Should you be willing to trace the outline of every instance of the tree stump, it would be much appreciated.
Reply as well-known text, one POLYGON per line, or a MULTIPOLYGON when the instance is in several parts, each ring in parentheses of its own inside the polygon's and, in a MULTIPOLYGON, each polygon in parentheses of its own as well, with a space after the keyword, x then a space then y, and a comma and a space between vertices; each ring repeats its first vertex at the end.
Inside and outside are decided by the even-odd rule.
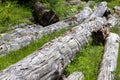
POLYGON ((36 23, 38 23, 43 26, 47 26, 51 24, 55 23, 59 21, 59 17, 56 15, 54 11, 44 8, 44 6, 39 2, 35 2, 33 6, 34 11, 33 12, 33 16, 36 23))

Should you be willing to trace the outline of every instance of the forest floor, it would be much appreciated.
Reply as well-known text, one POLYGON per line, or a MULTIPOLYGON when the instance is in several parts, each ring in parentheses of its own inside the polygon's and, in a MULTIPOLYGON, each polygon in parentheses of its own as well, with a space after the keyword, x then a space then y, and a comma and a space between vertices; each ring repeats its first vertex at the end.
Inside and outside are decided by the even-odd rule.
MULTIPOLYGON (((71 73, 75 71, 82 71, 85 75, 85 80, 96 80, 98 74, 99 66, 99 65, 101 61, 104 50, 104 47, 101 45, 92 45, 92 38, 89 43, 85 45, 81 51, 77 53, 76 57, 75 58, 72 62, 73 63, 69 64, 65 70, 65 74, 68 76, 71 73)), ((31 22, 28 19, 32 17, 32 9, 28 7, 26 8, 25 6, 21 6, 15 3, 11 2, 7 2, 3 4, 1 2, 0 5, 0 33, 9 32, 7 31, 13 30, 15 25, 17 24, 24 23, 31 24, 35 24, 31 22)), ((67 31, 66 29, 62 29, 54 34, 44 35, 43 37, 36 41, 31 42, 31 44, 19 50, 10 52, 11 53, 5 56, 1 57, 0 58, 0 70, 2 70, 11 65, 17 62, 30 54, 41 47, 47 42, 57 37, 58 37, 63 34, 67 31)), ((83 9, 82 5, 75 6, 73 5, 69 5, 68 7, 64 8, 60 4, 57 5, 53 7, 54 11, 58 14, 61 20, 66 19, 64 18, 69 17, 75 14, 82 9, 83 9), (59 10, 57 6, 59 6, 60 5, 59 10)), ((116 79, 116 80, 120 80, 120 52, 119 50, 118 63, 117 68, 115 72, 117 78, 116 79)), ((120 7, 120 3, 119 0, 114 0, 108 3, 108 7, 112 9, 114 6, 119 5, 120 7)), ((118 28, 116 27, 114 27, 111 31, 118 34, 118 28)), ((47 3, 46 5, 45 3, 46 7, 50 8, 52 7, 49 7, 47 3)), ((93 5, 95 4, 91 4, 91 8, 93 8, 93 5)), ((120 46, 119 49, 120 51, 120 46)))

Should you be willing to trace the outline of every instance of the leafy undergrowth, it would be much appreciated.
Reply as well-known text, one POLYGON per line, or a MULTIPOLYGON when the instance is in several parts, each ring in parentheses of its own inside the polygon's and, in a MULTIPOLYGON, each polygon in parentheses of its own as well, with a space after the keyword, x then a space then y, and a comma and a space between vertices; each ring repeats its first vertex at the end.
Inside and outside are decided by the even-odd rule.
POLYGON ((7 56, 0 57, 0 70, 4 69, 9 66, 17 62, 27 56, 33 52, 38 49, 40 49, 40 47, 41 47, 47 42, 48 42, 53 39, 60 36, 62 34, 66 32, 66 29, 63 29, 53 34, 48 34, 44 36, 38 40, 36 41, 32 41, 30 45, 24 47, 16 51, 13 51, 6 55, 7 56))
MULTIPOLYGON (((12 27, 16 24, 25 23, 33 23, 26 19, 32 17, 32 13, 33 9, 31 8, 32 6, 33 2, 32 4, 32 0, 31 2, 30 0, 31 4, 27 3, 25 4, 31 5, 31 6, 25 6, 17 4, 17 2, 15 1, 10 0, 8 1, 6 0, 4 3, 0 2, 0 33, 3 33, 10 30, 14 29, 14 27, 12 27)), ((66 5, 66 6, 64 5, 65 1, 66 0, 45 0, 45 1, 43 0, 44 2, 43 4, 46 8, 51 9, 59 16, 60 20, 62 20, 71 16, 77 13, 78 11, 83 9, 83 5, 81 4, 77 6, 73 5, 66 5)), ((39 0, 40 1, 42 2, 42 0, 39 0)))
POLYGON ((103 46, 101 45, 93 45, 90 43, 88 43, 88 44, 84 46, 82 50, 78 53, 77 54, 74 60, 69 64, 65 70, 65 73, 67 76, 76 71, 78 71, 83 72, 85 77, 84 80, 96 80, 98 73, 99 65, 101 61, 103 52, 103 46))
POLYGON ((48 9, 52 9, 59 17, 61 21, 62 20, 66 18, 70 17, 74 15, 79 11, 83 9, 83 4, 73 5, 68 4, 66 1, 67 0, 41 0, 39 1, 43 2, 44 6, 48 8, 48 9), (59 6, 59 7, 58 8, 58 6, 59 6))
POLYGON ((10 30, 11 30, 12 27, 10 26, 17 24, 25 22, 23 23, 28 22, 30 22, 26 19, 24 18, 28 18, 32 16, 31 11, 29 8, 25 8, 22 6, 17 5, 15 2, 6 2, 4 3, 0 3, 0 32, 4 32, 10 30))

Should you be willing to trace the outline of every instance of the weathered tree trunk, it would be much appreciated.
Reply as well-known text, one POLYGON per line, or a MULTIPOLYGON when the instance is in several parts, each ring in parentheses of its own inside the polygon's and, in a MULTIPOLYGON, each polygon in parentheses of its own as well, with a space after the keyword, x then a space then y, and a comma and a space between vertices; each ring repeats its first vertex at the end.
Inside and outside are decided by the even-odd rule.
POLYGON ((45 9, 43 5, 39 2, 36 2, 33 6, 34 12, 33 10, 33 15, 35 22, 36 22, 42 25, 43 26, 47 26, 54 23, 59 21, 59 17, 51 10, 45 9))
POLYGON ((107 2, 101 2, 96 8, 95 10, 88 19, 87 19, 83 22, 89 22, 89 21, 94 19, 96 16, 101 17, 103 16, 107 9, 107 2))
POLYGON ((83 22, 85 19, 89 17, 92 12, 92 10, 90 8, 86 7, 85 6, 84 10, 77 14, 71 18, 64 20, 48 26, 44 27, 37 25, 18 25, 21 26, 25 26, 25 28, 18 28, 10 32, 10 34, 6 33, 1 34, 0 45, 0 55, 5 55, 5 53, 9 53, 7 52, 17 50, 27 45, 29 45, 32 40, 37 40, 37 39, 42 37, 43 35, 53 33, 60 30, 64 28, 69 28, 70 26, 74 26, 79 24, 83 22))
POLYGON ((70 74, 66 80, 83 80, 84 78, 84 76, 82 72, 75 72, 71 74, 70 74))
POLYGON ((114 11, 117 15, 118 16, 120 17, 120 6, 115 6, 114 9, 114 11))
POLYGON ((69 4, 74 5, 80 4, 81 0, 66 0, 69 4))
MULTIPOLYGON (((44 27, 44 28, 40 26, 36 25, 28 25, 24 28, 18 28, 11 32, 11 34, 8 34, 4 33, 3 35, 1 34, 2 35, 2 39, 0 39, 0 55, 5 55, 5 53, 9 53, 7 52, 17 50, 27 45, 29 45, 32 40, 37 40, 37 39, 42 37, 43 35, 53 33, 63 28, 67 28, 71 26, 79 25, 81 23, 86 21, 83 21, 87 19, 88 23, 90 19, 91 21, 92 19, 91 14, 93 15, 94 15, 93 19, 94 21, 95 17, 97 17, 98 14, 100 17, 103 16, 104 12, 105 12, 105 8, 103 7, 106 5, 99 5, 98 8, 95 9, 95 13, 94 11, 93 14, 92 14, 92 10, 88 7, 85 7, 83 11, 81 11, 77 14, 71 18, 64 20, 48 26, 44 27), (102 12, 102 15, 101 12, 99 10, 103 11, 102 12)), ((22 26, 24 26, 23 24, 22 26)))
POLYGON ((98 17, 94 20, 84 24, 82 24, 73 28, 73 29, 60 37, 55 39, 50 42, 46 44, 40 49, 36 51, 27 57, 17 63, 13 65, 12 65, 6 69, 1 72, 0 73, 0 80, 55 80, 59 79, 59 78, 63 73, 63 71, 66 66, 75 56, 78 51, 80 51, 80 50, 85 43, 87 43, 92 31, 98 30, 98 29, 102 28, 105 24, 106 20, 98 17))
POLYGON ((110 28, 114 27, 118 22, 118 20, 115 16, 111 15, 108 16, 108 21, 107 21, 110 26, 110 28))
POLYGON ((111 73, 116 70, 117 61, 118 53, 119 43, 118 42, 120 39, 118 35, 113 33, 110 33, 109 37, 107 39, 104 52, 103 59, 100 66, 99 74, 97 80, 114 80, 114 74, 111 73))

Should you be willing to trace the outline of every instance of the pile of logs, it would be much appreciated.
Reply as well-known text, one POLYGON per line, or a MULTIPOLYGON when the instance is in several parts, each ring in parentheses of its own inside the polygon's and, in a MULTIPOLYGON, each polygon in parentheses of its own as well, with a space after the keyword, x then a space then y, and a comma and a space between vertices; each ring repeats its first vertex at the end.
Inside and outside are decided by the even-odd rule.
MULTIPOLYGON (((30 55, 26 57, 22 60, 12 65, 4 70, 0 72, 0 80, 60 80, 63 74, 65 67, 72 61, 75 56, 77 52, 81 50, 83 45, 87 43, 88 43, 89 39, 93 32, 97 32, 97 31, 101 30, 102 34, 102 35, 106 40, 105 49, 102 62, 101 65, 98 77, 98 80, 113 80, 113 76, 111 73, 111 71, 115 70, 116 66, 118 51, 118 46, 119 36, 113 33, 109 33, 108 30, 112 26, 114 26, 117 22, 112 21, 111 22, 109 18, 113 18, 117 21, 114 16, 110 15, 112 16, 108 17, 110 14, 107 15, 107 17, 105 16, 104 15, 106 11, 107 10, 108 10, 106 2, 101 2, 94 11, 92 14, 91 12, 82 18, 81 16, 83 16, 80 14, 76 15, 70 19, 64 21, 67 23, 72 22, 78 26, 73 27, 70 31, 68 31, 64 34, 57 38, 47 43, 41 48, 30 55), (106 26, 108 28, 105 30, 106 26)), ((77 72, 76 72, 72 74, 65 80, 82 80, 84 76, 83 73, 77 72)))
POLYGON ((80 25, 75 27, 70 31, 58 38, 57 38, 46 44, 39 50, 33 53, 27 57, 15 64, 9 67, 0 73, 0 78, 1 80, 5 79, 12 80, 46 80, 56 80, 60 78, 60 77, 63 73, 64 69, 67 65, 75 56, 78 51, 80 51, 80 50, 85 43, 87 43, 92 31, 97 30, 101 28, 105 25, 106 20, 105 20, 102 18, 97 18, 94 20, 84 24, 80 24, 80 25))
POLYGON ((69 18, 65 20, 61 21, 51 25, 44 27, 37 25, 33 24, 35 25, 19 24, 19 26, 16 25, 16 29, 8 33, 3 33, 1 34, 0 43, 0 55, 6 55, 6 53, 9 53, 7 52, 17 50, 19 49, 30 44, 31 41, 36 40, 40 38, 44 35, 46 34, 55 33, 55 32, 60 30, 64 28, 66 29, 72 26, 78 25, 84 21, 85 19, 89 17, 92 12, 92 11, 89 7, 85 7, 82 11, 75 15, 71 18, 69 18), (21 26, 24 26, 22 29, 21 26))

